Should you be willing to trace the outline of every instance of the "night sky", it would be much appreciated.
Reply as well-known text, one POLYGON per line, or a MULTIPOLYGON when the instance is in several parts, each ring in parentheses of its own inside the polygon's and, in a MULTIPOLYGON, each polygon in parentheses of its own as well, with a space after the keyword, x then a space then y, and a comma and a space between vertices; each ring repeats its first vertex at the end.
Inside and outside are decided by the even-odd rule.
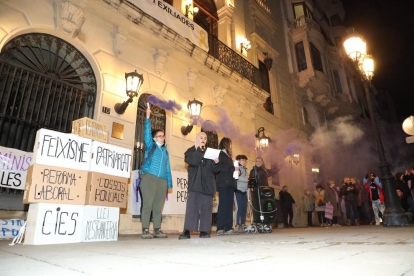
POLYGON ((342 0, 346 11, 346 18, 344 24, 347 27, 354 27, 357 32, 364 36, 367 41, 367 53, 374 55, 375 65, 375 74, 373 82, 378 90, 388 90, 394 99, 396 105, 397 113, 401 122, 407 117, 414 114, 414 41, 414 0, 342 0))

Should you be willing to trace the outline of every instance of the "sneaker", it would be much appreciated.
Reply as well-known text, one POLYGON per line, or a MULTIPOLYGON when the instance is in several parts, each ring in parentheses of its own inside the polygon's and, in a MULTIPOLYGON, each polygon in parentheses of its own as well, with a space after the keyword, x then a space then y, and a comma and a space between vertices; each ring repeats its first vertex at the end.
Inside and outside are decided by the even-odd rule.
POLYGON ((153 237, 149 231, 148 229, 144 229, 144 231, 142 233, 141 238, 144 239, 152 239, 153 237))
POLYGON ((225 234, 226 235, 238 235, 239 233, 233 229, 229 229, 231 230, 226 231, 225 234))
POLYGON ((376 222, 375 225, 377 225, 377 226, 382 224, 379 223, 381 222, 376 222))
POLYGON ((199 237, 202 238, 210 238, 210 235, 207 233, 209 232, 201 231, 199 237))
POLYGON ((154 232, 154 238, 168 238, 168 236, 160 230, 158 230, 154 232))
POLYGON ((186 239, 190 239, 190 231, 188 230, 184 230, 182 234, 179 236, 179 240, 186 239))
POLYGON ((217 233, 217 235, 225 235, 225 231, 223 230, 218 230, 217 233))

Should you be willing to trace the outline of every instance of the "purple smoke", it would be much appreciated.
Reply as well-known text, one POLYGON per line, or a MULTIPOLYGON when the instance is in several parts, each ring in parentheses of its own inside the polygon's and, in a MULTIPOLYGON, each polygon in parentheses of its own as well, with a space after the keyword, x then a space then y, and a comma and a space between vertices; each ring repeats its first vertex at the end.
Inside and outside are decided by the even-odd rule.
POLYGON ((173 100, 165 101, 160 99, 153 95, 150 95, 148 98, 148 102, 161 108, 169 111, 175 114, 176 113, 182 109, 182 108, 183 107, 173 100))

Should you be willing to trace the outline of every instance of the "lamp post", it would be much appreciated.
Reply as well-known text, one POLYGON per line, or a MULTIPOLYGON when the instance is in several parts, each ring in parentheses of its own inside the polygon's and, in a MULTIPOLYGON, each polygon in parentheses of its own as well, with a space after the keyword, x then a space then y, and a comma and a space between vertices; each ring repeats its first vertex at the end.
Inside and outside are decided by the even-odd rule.
POLYGON ((138 74, 136 70, 134 71, 136 72, 126 73, 125 72, 126 84, 126 93, 129 98, 128 100, 123 102, 124 103, 119 103, 115 104, 114 108, 116 112, 116 113, 121 114, 120 115, 124 113, 127 108, 127 107, 133 100, 133 98, 137 96, 144 79, 142 74, 138 74))
MULTIPOLYGON (((190 114, 190 118, 194 120, 199 118, 201 112, 201 108, 203 104, 203 103, 195 99, 191 101, 189 101, 187 106, 190 114)), ((181 127, 181 131, 184 136, 188 134, 192 131, 193 127, 193 126, 191 123, 190 125, 184 126, 181 127)))
POLYGON ((269 137, 265 135, 265 129, 264 127, 260 127, 258 130, 256 136, 255 134, 256 140, 256 147, 257 153, 260 157, 260 152, 266 152, 269 146, 270 139, 269 137))
POLYGON ((391 173, 389 165, 386 160, 385 153, 375 116, 373 111, 369 86, 374 73, 374 62, 371 56, 366 54, 366 42, 362 37, 355 33, 351 33, 349 37, 344 41, 344 45, 347 55, 354 61, 357 66, 357 71, 360 72, 370 116, 372 128, 378 151, 380 163, 379 166, 381 174, 380 178, 383 185, 383 189, 385 201, 385 210, 383 216, 383 226, 403 226, 408 225, 408 219, 400 204, 398 197, 392 183, 394 179, 391 173))

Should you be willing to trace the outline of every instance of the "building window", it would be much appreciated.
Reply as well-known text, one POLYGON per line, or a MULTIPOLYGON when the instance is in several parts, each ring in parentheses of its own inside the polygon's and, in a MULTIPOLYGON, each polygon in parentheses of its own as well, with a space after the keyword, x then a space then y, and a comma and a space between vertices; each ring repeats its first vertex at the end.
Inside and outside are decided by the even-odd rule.
POLYGON ((317 70, 321 72, 324 72, 323 69, 322 61, 320 52, 311 42, 310 44, 310 53, 311 51, 312 64, 315 70, 317 70))
POLYGON ((342 26, 343 24, 343 22, 341 18, 338 14, 334 14, 336 15, 331 16, 330 20, 331 22, 331 26, 333 27, 338 26, 342 26))
POLYGON ((216 6, 213 0, 194 0, 194 7, 198 7, 199 8, 199 12, 195 15, 194 16, 193 21, 196 23, 208 32, 208 33, 213 35, 217 37, 218 35, 218 15, 216 6))
POLYGON ((343 93, 343 90, 341 81, 339 71, 334 69, 333 72, 333 76, 335 84, 337 94, 338 93, 343 93))
POLYGON ((305 54, 303 42, 302 42, 295 44, 296 55, 297 59, 298 69, 299 72, 307 69, 306 55, 305 54))
POLYGON ((308 18, 313 19, 313 16, 311 11, 307 6, 306 4, 302 3, 297 3, 293 4, 293 7, 295 19, 299 18, 300 17, 305 16, 308 18))
POLYGON ((266 66, 263 62, 259 60, 259 69, 260 73, 261 85, 262 89, 268 92, 270 92, 269 74, 269 71, 266 66))

